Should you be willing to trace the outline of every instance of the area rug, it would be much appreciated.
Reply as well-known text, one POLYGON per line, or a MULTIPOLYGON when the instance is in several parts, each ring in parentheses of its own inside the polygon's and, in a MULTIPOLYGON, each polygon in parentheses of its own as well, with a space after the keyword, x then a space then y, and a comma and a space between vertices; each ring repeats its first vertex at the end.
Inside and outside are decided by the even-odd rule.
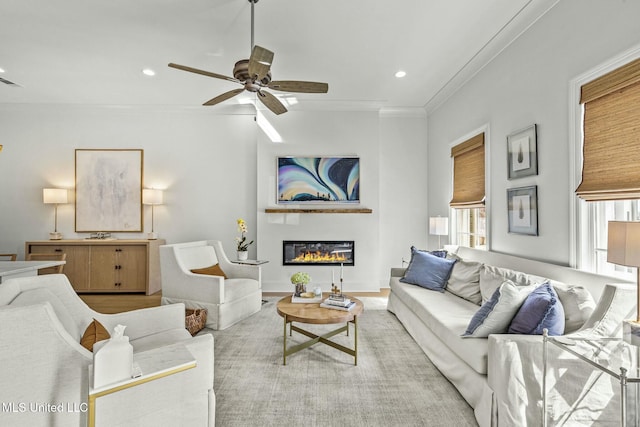
MULTIPOLYGON (((386 300, 382 298, 362 298, 366 309, 358 319, 358 365, 354 366, 353 357, 323 344, 318 344, 289 356, 285 367, 282 360, 283 344, 283 320, 276 312, 277 298, 267 298, 260 312, 223 331, 204 330, 199 333, 213 333, 215 342, 214 385, 216 396, 216 426, 477 426, 472 410, 453 386, 443 377, 404 329, 394 315, 386 311, 386 300)), ((299 326, 317 333, 334 329, 340 325, 304 325, 299 326)), ((353 346, 353 331, 348 338, 345 333, 331 338, 349 347, 353 346)), ((307 338, 295 332, 287 341, 288 345, 304 342, 307 338)))

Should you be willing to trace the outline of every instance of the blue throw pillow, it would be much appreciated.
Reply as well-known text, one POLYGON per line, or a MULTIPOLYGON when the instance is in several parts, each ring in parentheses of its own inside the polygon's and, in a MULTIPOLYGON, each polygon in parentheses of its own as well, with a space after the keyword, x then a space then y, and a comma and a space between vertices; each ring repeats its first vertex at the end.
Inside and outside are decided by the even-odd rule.
POLYGON ((412 255, 410 263, 405 273, 404 277, 399 280, 402 282, 417 285, 429 289, 444 292, 448 280, 456 260, 448 259, 433 255, 428 252, 418 250, 414 247, 411 247, 412 255))
POLYGON ((532 290, 532 286, 518 286, 513 282, 506 280, 495 290, 490 299, 486 301, 474 315, 462 337, 465 338, 470 337, 481 338, 485 338, 492 334, 501 334, 506 333, 512 320, 529 294, 532 290))
POLYGON ((525 300, 509 326, 508 333, 535 335, 541 335, 544 328, 548 329, 548 335, 563 335, 565 327, 565 313, 557 294, 549 282, 545 282, 534 290, 525 300))

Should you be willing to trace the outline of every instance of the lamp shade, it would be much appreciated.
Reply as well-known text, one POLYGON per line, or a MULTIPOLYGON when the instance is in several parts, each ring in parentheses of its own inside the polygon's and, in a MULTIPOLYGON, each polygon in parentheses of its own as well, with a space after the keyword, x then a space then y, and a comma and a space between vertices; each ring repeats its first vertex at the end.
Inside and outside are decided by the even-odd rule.
POLYGON ((640 222, 608 221, 608 238, 607 261, 614 264, 632 267, 640 267, 640 222))
POLYGON ((429 217, 429 234, 434 235, 438 235, 440 236, 449 234, 448 225, 448 217, 429 217))
POLYGON ((163 191, 158 189, 143 189, 142 198, 142 203, 145 205, 161 205, 163 202, 163 191))
POLYGON ((43 204, 63 204, 68 203, 68 189, 46 188, 43 191, 43 204))

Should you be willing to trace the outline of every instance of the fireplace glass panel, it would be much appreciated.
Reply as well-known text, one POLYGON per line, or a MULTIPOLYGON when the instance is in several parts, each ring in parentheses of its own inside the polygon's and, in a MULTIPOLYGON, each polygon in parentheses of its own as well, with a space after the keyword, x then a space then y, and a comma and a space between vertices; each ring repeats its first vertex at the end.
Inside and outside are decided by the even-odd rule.
POLYGON ((355 257, 354 249, 354 241, 283 241, 283 265, 338 265, 353 266, 355 257))

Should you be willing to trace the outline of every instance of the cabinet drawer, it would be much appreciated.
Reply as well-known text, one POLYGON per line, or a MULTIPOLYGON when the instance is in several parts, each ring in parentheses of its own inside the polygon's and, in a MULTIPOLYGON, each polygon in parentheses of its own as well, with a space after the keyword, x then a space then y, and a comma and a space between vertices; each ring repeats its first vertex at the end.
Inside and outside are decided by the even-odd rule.
POLYGON ((66 253, 66 263, 63 269, 63 273, 67 276, 72 285, 76 291, 85 291, 89 289, 89 283, 90 247, 85 246, 65 245, 28 245, 28 253, 66 253))

